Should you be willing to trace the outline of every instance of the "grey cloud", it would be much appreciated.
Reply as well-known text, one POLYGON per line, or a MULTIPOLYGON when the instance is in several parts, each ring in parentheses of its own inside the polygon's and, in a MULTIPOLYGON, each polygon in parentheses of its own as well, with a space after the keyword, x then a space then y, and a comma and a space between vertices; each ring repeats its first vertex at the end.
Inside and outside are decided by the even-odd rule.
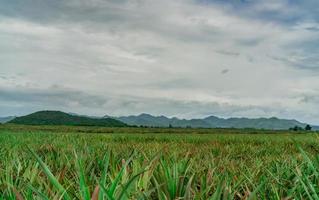
POLYGON ((255 18, 259 20, 262 20, 266 23, 276 23, 288 27, 299 22, 303 20, 309 20, 309 19, 318 21, 319 17, 318 13, 318 9, 319 3, 315 0, 296 0, 292 1, 286 0, 264 0, 242 1, 232 1, 234 0, 227 1, 223 1, 213 0, 210 2, 216 2, 220 3, 224 5, 232 12, 244 17, 251 18, 255 18))
POLYGON ((275 23, 281 16, 267 20, 257 14, 266 10, 279 13, 280 5, 270 5, 273 1, 258 1, 263 4, 259 9, 251 1, 244 3, 248 6, 243 12, 232 10, 215 2, 200 6, 197 1, 152 1, 140 0, 136 1, 120 0, 58 0, 54 1, 32 0, 10 0, 0 2, 0 52, 1 72, 0 109, 3 114, 25 113, 39 109, 57 109, 94 115, 114 114, 123 115, 145 112, 183 117, 193 117, 211 114, 223 116, 289 116, 305 118, 306 114, 295 107, 299 104, 295 98, 289 98, 296 88, 301 90, 305 87, 317 88, 319 83, 312 79, 308 84, 309 73, 304 73, 301 68, 315 69, 318 62, 318 45, 313 44, 316 38, 311 31, 296 28, 287 22, 275 23), (276 106, 279 100, 288 102, 283 106, 276 106), (247 15, 243 13, 251 8, 255 8, 247 15), (297 86, 298 81, 307 83, 297 86), (295 55, 293 50, 299 50, 295 55))
POLYGON ((262 38, 249 38, 251 39, 244 38, 246 39, 241 39, 237 41, 239 45, 246 46, 255 46, 262 42, 264 39, 262 38))
MULTIPOLYGON (((169 90, 172 89, 177 89, 190 88, 194 88, 195 86, 193 80, 185 78, 179 78, 175 79, 164 79, 160 81, 157 81, 147 85, 146 87, 151 88, 160 88, 169 90)), ((142 87, 144 86, 139 86, 142 87)))
POLYGON ((0 79, 4 79, 5 80, 10 79, 10 78, 6 76, 0 75, 0 79))
POLYGON ((73 104, 80 106, 88 107, 93 106, 95 107, 102 106, 107 102, 107 100, 98 96, 86 94, 84 92, 65 88, 58 86, 54 86, 44 89, 33 89, 23 88, 9 89, 11 90, 5 89, 0 89, 0 101, 25 103, 26 104, 43 105, 43 107, 48 106, 57 106, 55 107, 61 106, 65 108, 73 104))
POLYGON ((292 59, 288 57, 289 58, 281 57, 275 57, 277 56, 271 58, 275 59, 274 60, 282 62, 290 66, 292 66, 299 69, 304 70, 309 70, 315 72, 317 72, 319 69, 319 58, 317 57, 311 57, 311 56, 304 58, 300 58, 292 59))
MULTIPOLYGON (((46 1, 34 0, 27 1, 15 0, 17 2, 9 2, 3 3, 4 5, 0 7, 0 15, 10 18, 15 18, 45 25, 53 25, 64 29, 68 29, 70 24, 82 28, 86 33, 102 32, 107 31, 112 34, 120 36, 127 33, 124 31, 148 32, 152 31, 152 34, 157 34, 161 37, 171 37, 182 42, 186 42, 190 43, 197 42, 212 42, 216 41, 216 35, 220 35, 224 34, 218 28, 209 26, 205 24, 192 23, 192 25, 166 21, 162 18, 163 13, 158 12, 157 6, 161 9, 165 9, 163 6, 168 6, 164 3, 156 3, 153 6, 151 2, 143 1, 115 1, 101 1, 97 0, 85 1, 71 1, 65 0, 51 1, 47 4, 46 1)), ((173 15, 175 10, 167 9, 164 11, 173 15)), ((187 18, 187 12, 182 12, 187 18)))
MULTIPOLYGON (((173 117, 189 118, 204 117, 212 115, 224 117, 258 117, 262 116, 269 117, 276 116, 286 118, 291 118, 294 116, 292 111, 283 107, 277 106, 276 110, 268 106, 238 105, 226 103, 221 103, 217 101, 213 102, 206 102, 183 100, 176 100, 161 98, 148 98, 133 96, 128 96, 122 95, 118 96, 114 95, 110 97, 103 95, 92 95, 82 92, 57 86, 53 86, 47 90, 24 90, 20 89, 12 90, 0 90, 0 107, 3 107, 0 112, 0 116, 4 116, 9 114, 22 115, 30 113, 35 111, 47 109, 52 110, 62 110, 68 112, 73 112, 81 114, 85 114, 102 116, 107 115, 119 116, 144 113, 145 112, 156 115, 165 115, 173 117)), ((310 119, 300 117, 296 119, 306 121, 310 119)))
POLYGON ((317 96, 308 96, 310 95, 301 97, 300 103, 309 103, 313 102, 318 103, 319 99, 317 96))
POLYGON ((312 26, 314 27, 307 27, 306 30, 317 32, 319 32, 319 27, 312 26))
POLYGON ((235 52, 224 50, 216 50, 215 52, 219 54, 230 56, 239 56, 240 54, 241 53, 235 52))
POLYGON ((299 100, 300 104, 311 104, 315 105, 319 104, 319 91, 314 91, 310 93, 305 93, 302 95, 297 97, 299 100))
MULTIPOLYGON (((66 0, 47 1, 37 0, 31 0, 27 1, 19 0, 9 0, 1 3, 1 9, 0 7, 1 14, 5 16, 25 19, 34 22, 45 23, 61 23, 69 21, 73 21, 76 22, 81 21, 85 21, 120 20, 121 16, 126 16, 130 14, 123 15, 125 9, 121 9, 121 7, 114 7, 118 3, 111 1, 85 1, 81 0, 77 1, 71 0, 72 1, 66 0), (109 12, 101 12, 101 10, 109 8, 109 12), (87 15, 88 12, 91 15, 87 15)), ((124 1, 118 1, 122 4, 124 1)))
POLYGON ((221 71, 221 74, 226 74, 231 70, 227 69, 225 69, 221 71))

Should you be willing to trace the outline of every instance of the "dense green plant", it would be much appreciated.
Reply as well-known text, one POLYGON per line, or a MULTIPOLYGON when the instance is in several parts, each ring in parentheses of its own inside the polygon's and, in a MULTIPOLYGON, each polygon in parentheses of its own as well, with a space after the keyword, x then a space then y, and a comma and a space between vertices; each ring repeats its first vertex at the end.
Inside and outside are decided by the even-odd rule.
MULTIPOLYGON (((85 200, 90 199, 187 199, 279 199, 318 199, 319 189, 319 159, 317 155, 319 148, 316 134, 224 134, 223 129, 214 134, 180 134, 178 129, 159 129, 160 133, 153 133, 144 134, 145 129, 106 129, 114 133, 103 134, 99 133, 74 133, 80 128, 62 130, 66 127, 55 128, 51 127, 55 131, 33 131, 29 132, 24 128, 7 128, 0 130, 0 199, 81 199, 85 200)), ((193 131, 203 131, 194 129, 193 131)))

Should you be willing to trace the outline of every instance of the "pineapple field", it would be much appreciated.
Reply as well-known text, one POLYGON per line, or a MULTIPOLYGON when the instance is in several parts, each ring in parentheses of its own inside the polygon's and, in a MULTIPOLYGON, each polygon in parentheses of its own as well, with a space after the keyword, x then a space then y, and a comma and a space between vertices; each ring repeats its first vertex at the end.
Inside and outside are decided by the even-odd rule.
POLYGON ((226 199, 318 199, 319 187, 319 147, 318 138, 315 132, 268 131, 248 129, 214 129, 170 128, 134 128, 130 127, 112 128, 61 126, 40 126, 0 125, 0 199, 11 200, 52 199, 63 199, 67 200, 76 199, 86 200, 163 199, 171 200, 184 199, 213 200, 226 199))

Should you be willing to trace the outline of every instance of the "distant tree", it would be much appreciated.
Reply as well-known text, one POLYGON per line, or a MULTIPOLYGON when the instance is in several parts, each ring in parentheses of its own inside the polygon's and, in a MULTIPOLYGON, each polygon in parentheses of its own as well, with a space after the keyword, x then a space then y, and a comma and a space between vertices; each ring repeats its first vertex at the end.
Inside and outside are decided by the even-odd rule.
POLYGON ((291 128, 288 130, 296 131, 300 131, 305 130, 303 128, 298 126, 295 126, 291 128))
POLYGON ((308 123, 305 128, 306 131, 311 131, 312 129, 312 128, 308 123))
POLYGON ((172 124, 169 124, 169 128, 173 128, 172 124))
POLYGON ((288 129, 291 131, 295 131, 295 127, 292 127, 288 129))

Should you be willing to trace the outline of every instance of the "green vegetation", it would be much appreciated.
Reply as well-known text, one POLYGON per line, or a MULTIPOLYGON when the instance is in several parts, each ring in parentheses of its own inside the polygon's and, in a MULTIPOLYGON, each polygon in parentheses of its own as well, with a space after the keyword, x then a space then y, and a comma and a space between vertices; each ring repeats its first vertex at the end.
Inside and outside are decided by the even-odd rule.
POLYGON ((126 124, 117 120, 110 118, 93 118, 82 116, 73 115, 58 111, 41 111, 26 116, 20 117, 18 117, 8 122, 11 123, 15 124, 32 125, 61 125, 84 126, 96 126, 117 127, 122 127, 127 126, 126 124))
POLYGON ((319 189, 319 159, 317 155, 319 151, 318 137, 315 133, 280 131, 266 131, 226 129, 182 129, 168 128, 164 129, 130 128, 77 127, 69 126, 24 126, 0 125, 0 199, 82 199, 86 200, 95 199, 214 199, 318 199, 319 189))
POLYGON ((307 124, 304 128, 299 126, 295 126, 291 128, 288 129, 291 131, 311 131, 312 129, 312 127, 311 126, 307 124))

